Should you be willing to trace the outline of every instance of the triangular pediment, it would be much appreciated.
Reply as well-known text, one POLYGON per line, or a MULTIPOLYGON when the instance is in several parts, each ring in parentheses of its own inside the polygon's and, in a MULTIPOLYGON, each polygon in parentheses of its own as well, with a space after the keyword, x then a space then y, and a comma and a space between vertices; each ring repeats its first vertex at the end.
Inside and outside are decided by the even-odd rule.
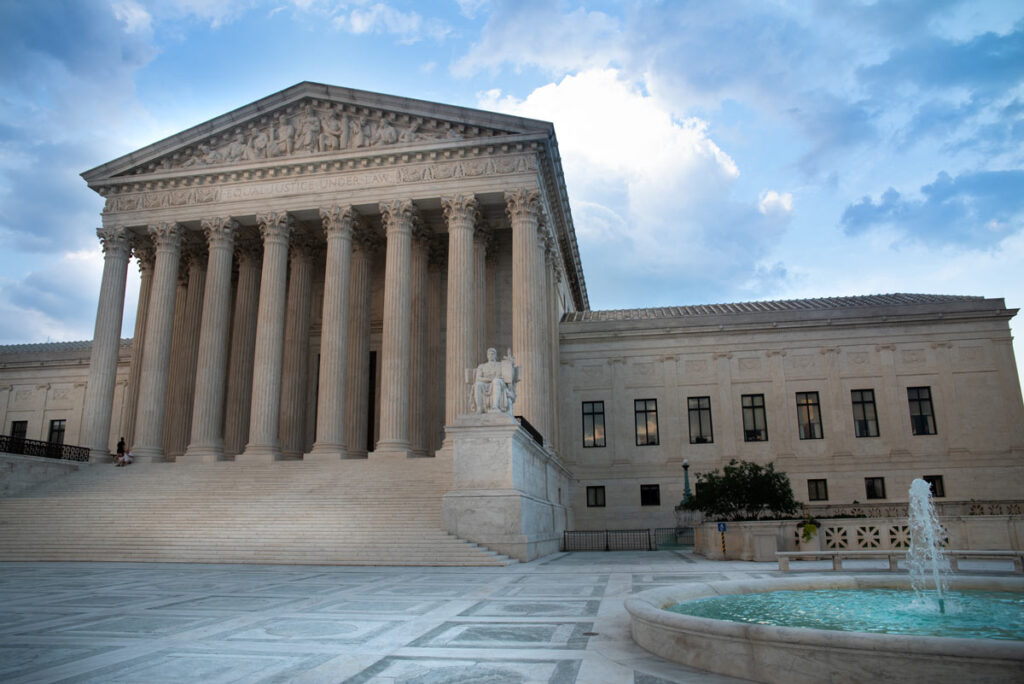
POLYGON ((308 82, 303 82, 81 174, 91 184, 117 178, 173 173, 189 173, 227 169, 236 166, 395 152, 453 145, 464 141, 496 142, 513 136, 548 135, 552 130, 551 123, 471 109, 308 82))

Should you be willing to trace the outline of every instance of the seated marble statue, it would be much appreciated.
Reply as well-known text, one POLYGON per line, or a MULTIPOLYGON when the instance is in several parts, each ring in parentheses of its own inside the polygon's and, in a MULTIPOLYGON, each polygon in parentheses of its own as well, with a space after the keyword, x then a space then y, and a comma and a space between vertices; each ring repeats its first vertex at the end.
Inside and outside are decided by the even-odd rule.
POLYGON ((487 360, 476 368, 473 380, 473 386, 471 412, 479 414, 487 412, 500 412, 513 417, 513 407, 516 396, 515 386, 518 381, 518 369, 510 350, 501 361, 497 361, 497 351, 490 347, 487 351, 487 360))

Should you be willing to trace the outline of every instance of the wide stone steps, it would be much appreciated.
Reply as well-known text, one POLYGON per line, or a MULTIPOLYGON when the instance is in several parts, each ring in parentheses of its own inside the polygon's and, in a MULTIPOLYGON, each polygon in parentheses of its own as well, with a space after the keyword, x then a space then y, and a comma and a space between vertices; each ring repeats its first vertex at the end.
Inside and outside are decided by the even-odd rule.
POLYGON ((0 501, 0 560, 276 563, 367 565, 505 565, 514 561, 443 532, 440 522, 441 498, 451 483, 451 465, 442 459, 413 459, 397 462, 342 461, 329 463, 281 462, 270 464, 223 463, 205 464, 138 463, 123 469, 100 463, 0 501))

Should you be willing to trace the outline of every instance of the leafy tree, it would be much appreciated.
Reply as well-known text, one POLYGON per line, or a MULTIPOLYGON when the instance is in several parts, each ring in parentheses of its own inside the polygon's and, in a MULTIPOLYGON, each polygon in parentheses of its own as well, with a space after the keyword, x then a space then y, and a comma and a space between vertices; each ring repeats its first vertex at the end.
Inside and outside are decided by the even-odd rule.
POLYGON ((733 459, 720 473, 716 470, 698 475, 696 492, 684 505, 685 509, 701 511, 707 518, 719 520, 750 520, 785 517, 793 515, 800 509, 794 498, 789 479, 785 473, 776 472, 772 463, 762 466, 755 463, 733 459))

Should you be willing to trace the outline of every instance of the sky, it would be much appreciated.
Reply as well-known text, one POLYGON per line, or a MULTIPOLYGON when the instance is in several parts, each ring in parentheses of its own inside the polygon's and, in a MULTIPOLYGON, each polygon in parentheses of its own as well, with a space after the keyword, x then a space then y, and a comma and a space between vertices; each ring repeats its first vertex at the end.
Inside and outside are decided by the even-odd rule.
MULTIPOLYGON (((0 0, 0 344, 92 339, 103 259, 95 233, 103 204, 79 173, 304 80, 532 117, 554 122, 592 309, 603 309, 905 292, 1004 297, 1009 308, 1024 306, 1024 6, 1019 0, 741 1, 589 2, 470 0, 424 2, 303 0, 0 0)), ((132 335, 139 277, 132 266, 125 309, 123 336, 132 335)), ((1014 343, 1020 369, 1024 342, 1014 343)))

